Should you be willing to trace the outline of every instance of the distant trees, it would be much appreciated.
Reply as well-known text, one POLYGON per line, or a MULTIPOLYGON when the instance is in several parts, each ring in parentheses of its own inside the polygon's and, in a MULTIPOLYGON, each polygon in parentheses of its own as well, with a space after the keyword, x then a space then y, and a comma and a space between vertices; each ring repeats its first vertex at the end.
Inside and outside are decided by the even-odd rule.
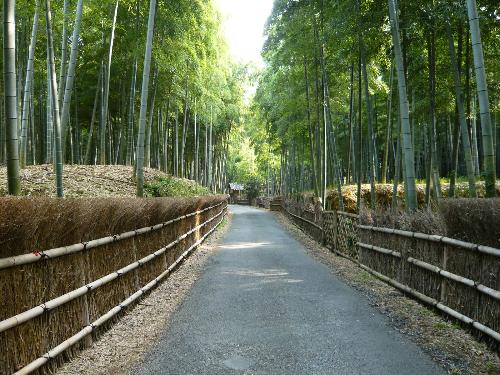
POLYGON ((358 182, 358 200, 362 200, 360 184, 373 182, 394 180, 394 199, 400 182, 405 185, 405 206, 411 210, 417 207, 417 180, 426 180, 426 200, 439 199, 441 195, 457 195, 457 179, 466 175, 470 196, 477 196, 476 180, 479 176, 486 182, 486 196, 495 196, 495 175, 500 167, 494 160, 500 152, 498 111, 500 99, 498 90, 488 91, 500 71, 494 57, 500 35, 495 25, 497 16, 494 1, 484 0, 450 1, 439 0, 406 2, 393 0, 324 2, 319 0, 293 2, 277 0, 266 29, 267 39, 263 53, 267 66, 261 75, 254 104, 260 126, 252 125, 252 133, 261 137, 268 147, 256 147, 257 159, 267 157, 269 150, 280 159, 271 172, 263 165, 259 167, 261 176, 277 176, 285 195, 312 189, 317 197, 324 198, 324 183, 331 189, 339 189, 341 185, 358 182), (449 189, 441 189, 441 180, 450 178, 449 189), (480 115, 475 114, 476 90, 480 115), (331 114, 331 127, 327 120, 331 114))
POLYGON ((237 67, 231 63, 221 31, 220 16, 212 0, 183 0, 157 3, 154 28, 148 30, 146 19, 150 3, 139 0, 69 1, 16 1, 4 1, 4 59, 2 65, 4 73, 0 85, 5 91, 5 104, 0 111, 0 163, 9 165, 9 193, 19 193, 19 157, 23 165, 53 163, 57 176, 57 192, 62 196, 63 164, 70 163, 134 165, 141 183, 140 164, 200 181, 218 191, 224 190, 228 132, 239 117, 241 89, 235 75, 237 67), (157 91, 152 105, 139 100, 136 76, 143 76, 148 66, 137 58, 146 51, 146 35, 149 31, 148 45, 156 79, 144 81, 149 93, 157 91), (149 152, 139 152, 139 126, 145 124, 145 143, 149 152), (44 6, 47 17, 39 19, 40 6, 44 6), (147 120, 144 124, 139 121, 143 116, 147 120), (206 138, 207 148, 202 146, 206 138))

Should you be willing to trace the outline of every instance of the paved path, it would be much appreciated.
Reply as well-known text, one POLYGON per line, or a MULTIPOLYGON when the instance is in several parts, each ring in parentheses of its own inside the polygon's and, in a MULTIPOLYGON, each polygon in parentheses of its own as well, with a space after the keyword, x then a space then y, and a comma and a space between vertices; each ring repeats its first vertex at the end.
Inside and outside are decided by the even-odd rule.
POLYGON ((232 206, 233 218, 232 226, 221 243, 219 252, 210 259, 205 272, 174 316, 171 324, 153 350, 147 355, 143 364, 134 370, 135 374, 357 374, 445 374, 418 347, 388 325, 385 317, 369 306, 367 300, 337 278, 324 266, 307 255, 302 245, 296 241, 278 224, 270 213, 248 207, 232 206))

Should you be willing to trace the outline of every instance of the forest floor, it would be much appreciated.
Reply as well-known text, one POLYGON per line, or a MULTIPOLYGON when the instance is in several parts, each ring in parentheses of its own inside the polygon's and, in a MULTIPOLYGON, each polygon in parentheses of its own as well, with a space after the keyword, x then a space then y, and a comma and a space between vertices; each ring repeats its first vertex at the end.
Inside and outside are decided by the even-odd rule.
MULTIPOLYGON (((63 183, 65 197, 136 197, 136 184, 133 178, 132 166, 106 165, 64 165, 63 183)), ((55 180, 55 174, 52 165, 44 165, 29 166, 21 170, 20 176, 21 180, 21 195, 33 197, 56 197, 55 180)), ((209 192, 204 190, 197 183, 191 180, 172 177, 156 169, 145 168, 145 174, 146 194, 153 195, 152 191, 147 186, 163 181, 169 181, 169 185, 175 184, 176 191, 172 195, 181 196, 196 195, 196 191, 204 195, 209 192)), ((0 167, 0 196, 6 196, 7 177, 6 167, 0 167)), ((162 196, 169 196, 168 192, 162 196)))
POLYGON ((479 341, 472 335, 455 322, 441 315, 412 299, 407 297, 401 292, 366 272, 349 260, 334 254, 328 249, 322 246, 295 226, 286 216, 278 212, 274 212, 277 219, 296 239, 300 241, 312 256, 327 266, 337 275, 348 284, 366 296, 372 306, 388 317, 391 325, 415 342, 450 374, 462 375, 491 374, 500 374, 500 359, 498 354, 484 343, 479 341))

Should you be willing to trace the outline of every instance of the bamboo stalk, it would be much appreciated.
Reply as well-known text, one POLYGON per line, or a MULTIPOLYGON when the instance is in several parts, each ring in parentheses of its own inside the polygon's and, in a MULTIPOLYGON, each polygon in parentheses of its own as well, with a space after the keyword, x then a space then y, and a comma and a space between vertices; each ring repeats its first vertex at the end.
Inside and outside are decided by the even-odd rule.
POLYGON ((446 278, 463 284, 470 287, 474 288, 483 293, 497 300, 500 300, 500 291, 490 288, 484 285, 480 284, 473 280, 455 274, 423 261, 419 260, 409 257, 407 261, 419 267, 440 275, 441 276, 446 278))
POLYGON ((391 255, 398 258, 401 258, 401 253, 396 251, 391 250, 380 247, 362 243, 358 241, 357 245, 362 248, 373 251, 388 255, 391 255))
POLYGON ((499 333, 484 325, 440 303, 436 300, 425 295, 378 272, 362 264, 359 264, 360 267, 380 279, 428 304, 467 324, 471 325, 478 330, 487 335, 500 342, 500 333, 499 333))
MULTIPOLYGON (((36 370, 48 362, 49 360, 54 358, 78 342, 91 333, 97 328, 115 316, 120 312, 158 284, 175 269, 178 265, 216 229, 224 219, 224 215, 219 222, 202 237, 192 245, 166 270, 157 277, 133 294, 121 303, 110 310, 105 314, 89 325, 85 327, 80 331, 26 366, 14 374, 17 375, 21 375, 28 374, 36 370)), ((223 213, 227 206, 221 211, 223 213)))
POLYGON ((225 200, 217 204, 195 212, 175 218, 166 222, 149 227, 142 228, 127 232, 82 243, 46 250, 36 254, 32 253, 9 257, 0 259, 0 270, 3 269, 36 262, 45 259, 49 259, 71 254, 109 244, 163 228, 173 223, 204 212, 217 207, 225 203, 225 200))
POLYGON ((306 222, 311 225, 322 231, 323 231, 323 228, 315 223, 308 220, 300 216, 294 214, 285 209, 286 212, 291 216, 297 218, 302 221, 306 222))
POLYGON ((409 238, 416 238, 429 241, 438 243, 442 243, 465 249, 472 251, 478 251, 478 252, 498 257, 500 257, 500 249, 495 248, 471 243, 442 236, 434 235, 430 235, 422 233, 405 231, 394 229, 381 227, 377 227, 365 225, 357 225, 359 229, 371 231, 398 235, 409 238))
POLYGON ((43 314, 46 311, 52 310, 69 302, 97 288, 102 286, 127 273, 147 263, 156 258, 178 243, 217 218, 225 212, 226 208, 225 206, 219 213, 210 219, 192 229, 164 247, 153 253, 143 258, 97 280, 44 303, 0 322, 0 333, 23 323, 43 314))

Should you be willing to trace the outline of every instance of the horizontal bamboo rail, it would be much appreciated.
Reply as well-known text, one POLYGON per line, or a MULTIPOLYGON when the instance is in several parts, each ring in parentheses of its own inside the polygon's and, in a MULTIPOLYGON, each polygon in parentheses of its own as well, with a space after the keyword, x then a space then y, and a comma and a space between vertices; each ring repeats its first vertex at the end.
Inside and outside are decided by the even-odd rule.
MULTIPOLYGON (((197 241, 186 250, 176 261, 157 277, 129 297, 121 303, 113 308, 77 333, 15 373, 15 375, 23 375, 28 374, 38 369, 49 361, 57 356, 84 338, 97 328, 115 316, 120 312, 158 284, 168 275, 198 246, 220 225, 226 214, 226 206, 220 213, 188 232, 167 246, 177 243, 187 236, 189 232, 193 233, 198 229, 212 221, 219 216, 223 215, 216 225, 197 241)), ((167 247, 164 247, 153 254, 166 251, 167 247)))
POLYGON ((296 218, 313 226, 322 231, 323 231, 323 228, 315 223, 300 216, 292 213, 284 208, 285 212, 290 215, 296 218))
MULTIPOLYGON (((500 333, 445 305, 439 301, 421 293, 358 262, 359 266, 382 280, 398 288, 420 300, 475 328, 485 334, 500 342, 500 333)), ((500 250, 489 247, 466 242, 442 236, 406 231, 388 228, 363 225, 359 225, 357 228, 375 232, 399 235, 408 238, 413 238, 453 246, 470 251, 500 257, 500 250)), ((500 291, 491 288, 472 280, 445 270, 439 267, 413 257, 409 257, 404 260, 418 267, 439 275, 444 278, 472 288, 496 300, 500 300, 500 291)), ((376 246, 368 245, 358 242, 358 246, 365 249, 375 250, 376 246)), ((379 252, 392 255, 392 250, 378 248, 379 252)))
POLYGON ((412 232, 395 229, 381 227, 377 227, 364 225, 358 225, 358 228, 371 231, 398 235, 409 238, 413 238, 422 239, 434 242, 439 242, 461 248, 479 252, 493 256, 500 257, 500 249, 493 248, 487 246, 479 245, 442 236, 436 235, 430 235, 422 233, 412 232))
POLYGON ((195 227, 164 247, 153 253, 112 273, 105 276, 88 284, 28 310, 0 322, 0 332, 2 332, 26 322, 42 314, 47 311, 52 310, 86 294, 118 278, 147 263, 161 255, 187 237, 222 215, 225 210, 225 206, 218 214, 201 224, 195 227))
POLYGON ((388 255, 391 255, 398 258, 401 258, 401 253, 399 252, 372 245, 366 244, 359 242, 356 244, 360 247, 377 252, 388 255))
POLYGON ((458 282, 470 287, 474 288, 483 293, 497 300, 500 300, 500 291, 498 291, 476 282, 473 280, 457 275, 442 269, 438 267, 420 260, 410 257, 406 260, 410 263, 427 270, 440 275, 451 280, 458 282))
POLYGON ((476 329, 500 342, 500 333, 499 333, 484 325, 450 308, 436 300, 421 293, 382 274, 360 263, 358 263, 360 267, 378 278, 399 289, 428 304, 442 311, 466 324, 473 326, 476 329))
POLYGON ((193 212, 159 224, 150 227, 146 227, 131 231, 119 234, 72 245, 56 248, 35 253, 24 254, 0 259, 0 270, 20 265, 32 263, 47 259, 54 258, 79 252, 102 246, 150 232, 156 231, 176 222, 202 213, 217 207, 227 202, 221 202, 217 204, 198 211, 193 212))

